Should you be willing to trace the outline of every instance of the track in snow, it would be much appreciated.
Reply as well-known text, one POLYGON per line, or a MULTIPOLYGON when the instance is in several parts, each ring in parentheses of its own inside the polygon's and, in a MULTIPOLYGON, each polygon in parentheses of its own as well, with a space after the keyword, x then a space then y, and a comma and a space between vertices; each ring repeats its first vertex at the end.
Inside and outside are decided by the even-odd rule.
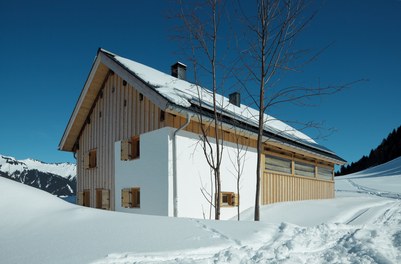
POLYGON ((350 179, 347 179, 347 181, 359 191, 356 192, 361 193, 365 193, 376 196, 393 199, 401 200, 401 194, 397 193, 388 192, 386 191, 382 191, 375 189, 366 187, 356 183, 352 180, 350 179))

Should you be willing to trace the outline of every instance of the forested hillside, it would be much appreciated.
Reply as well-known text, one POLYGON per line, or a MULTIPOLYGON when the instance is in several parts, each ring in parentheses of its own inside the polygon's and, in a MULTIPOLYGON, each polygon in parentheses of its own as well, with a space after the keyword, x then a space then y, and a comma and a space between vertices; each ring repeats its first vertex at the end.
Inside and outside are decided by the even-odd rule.
POLYGON ((340 171, 336 173, 336 177, 337 176, 348 174, 356 172, 375 166, 382 164, 401 156, 401 126, 392 131, 381 143, 377 148, 371 150, 369 155, 367 156, 364 155, 361 159, 357 161, 347 165, 341 166, 340 171))

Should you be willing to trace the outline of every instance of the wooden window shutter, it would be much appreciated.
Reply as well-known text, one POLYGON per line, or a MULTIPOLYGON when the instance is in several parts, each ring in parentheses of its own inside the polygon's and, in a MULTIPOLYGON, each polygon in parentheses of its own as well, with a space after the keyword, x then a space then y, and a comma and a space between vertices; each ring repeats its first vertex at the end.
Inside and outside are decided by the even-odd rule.
POLYGON ((107 189, 102 189, 102 201, 101 208, 104 209, 109 210, 110 208, 110 191, 107 189))
POLYGON ((233 206, 234 204, 234 200, 235 196, 234 198, 234 193, 229 193, 225 194, 227 195, 227 202, 229 206, 233 206))
POLYGON ((96 208, 103 209, 109 210, 109 191, 110 190, 106 189, 98 188, 100 189, 96 189, 96 208))
POLYGON ((89 152, 88 152, 84 154, 84 169, 89 169, 89 159, 90 161, 89 156, 89 152))
POLYGON ((96 208, 101 208, 102 204, 102 189, 96 189, 96 208))
POLYGON ((128 140, 123 140, 121 143, 121 160, 123 160, 125 161, 130 159, 130 154, 131 142, 128 140))
POLYGON ((139 208, 140 206, 140 189, 138 188, 132 188, 131 194, 132 196, 132 207, 139 208))
POLYGON ((97 151, 96 149, 92 149, 89 153, 89 168, 96 168, 97 166, 97 151))
POLYGON ((90 191, 88 190, 84 190, 83 195, 83 206, 91 207, 90 206, 90 191))
POLYGON ((78 192, 77 195, 77 204, 82 206, 84 201, 84 193, 82 192, 78 192))
MULTIPOLYGON (((223 194, 221 191, 219 196, 220 200, 220 205, 223 205, 223 194)), ((217 200, 217 192, 215 195, 215 203, 216 205, 218 201, 217 200)))
POLYGON ((129 188, 124 188, 126 189, 122 189, 121 201, 122 207, 129 208, 131 207, 131 189, 129 188))
POLYGON ((232 195, 234 196, 234 200, 233 198, 234 201, 233 206, 239 206, 239 194, 235 193, 237 194, 232 195))
POLYGON ((131 147, 131 158, 134 159, 139 158, 140 156, 140 143, 139 136, 135 136, 132 138, 131 147))

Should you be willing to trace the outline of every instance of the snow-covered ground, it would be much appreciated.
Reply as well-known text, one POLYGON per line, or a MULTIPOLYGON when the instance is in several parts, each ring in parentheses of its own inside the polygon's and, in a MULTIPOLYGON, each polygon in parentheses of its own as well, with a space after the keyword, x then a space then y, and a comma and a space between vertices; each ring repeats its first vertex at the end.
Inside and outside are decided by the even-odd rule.
POLYGON ((65 202, 47 193, 0 177, 0 263, 256 263, 401 263, 401 158, 385 164, 359 173, 335 179, 337 198, 332 200, 307 201, 282 203, 262 207, 262 221, 257 223, 250 221, 253 217, 251 211, 244 212, 241 216, 244 221, 216 221, 192 219, 181 219, 110 212, 76 206, 65 202))

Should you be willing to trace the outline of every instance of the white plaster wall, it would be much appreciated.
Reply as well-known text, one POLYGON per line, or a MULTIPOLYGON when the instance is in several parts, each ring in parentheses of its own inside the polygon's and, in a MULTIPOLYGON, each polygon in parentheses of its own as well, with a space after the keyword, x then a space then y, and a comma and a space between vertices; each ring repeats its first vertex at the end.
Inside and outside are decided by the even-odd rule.
POLYGON ((116 211, 135 213, 167 216, 172 214, 172 208, 168 205, 172 205, 172 197, 168 195, 172 192, 172 182, 169 163, 170 151, 169 142, 170 128, 164 128, 140 135, 140 158, 129 161, 121 161, 121 142, 115 142, 115 207, 116 211), (139 186, 140 190, 140 208, 123 208, 121 205, 121 189, 139 186))
MULTIPOLYGON (((163 128, 158 130, 143 134, 140 138, 140 158, 132 161, 121 161, 120 155, 121 143, 115 142, 115 191, 116 211, 167 216, 173 216, 173 193, 172 136, 175 130, 174 128, 163 128), (121 189, 132 187, 141 187, 141 208, 121 208, 121 189)), ((207 163, 200 145, 198 135, 181 130, 177 135, 177 172, 178 216, 196 218, 214 218, 214 209, 209 213, 210 204, 202 194, 201 190, 202 186, 210 193, 211 181, 213 176, 207 163)), ((240 210, 242 211, 254 206, 255 187, 256 153, 255 148, 248 148, 245 158, 244 170, 240 181, 240 210)), ((234 143, 226 142, 224 147, 223 158, 221 168, 222 191, 237 193, 236 171, 229 157, 235 161, 236 149, 234 143)), ((221 207, 221 219, 229 219, 237 216, 237 207, 221 207)))
MULTIPOLYGON (((209 212, 209 204, 201 192, 202 184, 210 193, 211 179, 211 172, 199 143, 199 138, 196 134, 184 131, 180 131, 177 136, 177 174, 178 182, 177 186, 178 192, 178 217, 210 218, 214 219, 214 208, 210 216, 209 212)), ((257 153, 255 148, 248 148, 245 158, 244 170, 241 177, 240 188, 240 210, 242 211, 254 206, 256 183, 256 175, 255 177, 257 153)), ((229 155, 235 161, 236 145, 227 141, 224 147, 221 168, 221 190, 236 193, 237 188, 236 177, 232 174, 236 174, 235 168, 230 160, 229 155)), ((229 219, 237 216, 237 207, 221 207, 221 219, 229 219)))

